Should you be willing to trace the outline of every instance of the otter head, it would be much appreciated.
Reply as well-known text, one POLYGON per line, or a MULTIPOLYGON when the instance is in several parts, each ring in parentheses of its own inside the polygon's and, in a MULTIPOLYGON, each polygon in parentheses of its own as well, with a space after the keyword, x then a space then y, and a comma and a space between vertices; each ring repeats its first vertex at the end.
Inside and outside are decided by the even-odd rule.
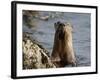
POLYGON ((59 30, 58 29, 60 30, 65 27, 65 24, 60 22, 59 20, 58 22, 54 23, 55 30, 59 30))
POLYGON ((59 40, 63 40, 65 35, 64 31, 65 25, 65 24, 59 21, 58 22, 54 24, 55 29, 57 36, 59 40))
POLYGON ((59 40, 63 40, 65 36, 65 34, 70 34, 72 31, 72 25, 69 23, 63 23, 59 21, 55 23, 54 22, 55 31, 57 36, 59 40))

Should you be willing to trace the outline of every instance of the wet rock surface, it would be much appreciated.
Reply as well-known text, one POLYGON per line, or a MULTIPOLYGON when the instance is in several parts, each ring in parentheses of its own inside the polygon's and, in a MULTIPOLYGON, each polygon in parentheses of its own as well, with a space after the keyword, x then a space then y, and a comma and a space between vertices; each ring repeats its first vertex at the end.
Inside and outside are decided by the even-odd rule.
POLYGON ((49 52, 44 48, 43 48, 42 44, 41 46, 39 42, 38 42, 26 33, 23 33, 23 41, 22 45, 23 55, 23 69, 32 69, 47 68, 56 68, 56 67, 51 61, 49 57, 49 52))

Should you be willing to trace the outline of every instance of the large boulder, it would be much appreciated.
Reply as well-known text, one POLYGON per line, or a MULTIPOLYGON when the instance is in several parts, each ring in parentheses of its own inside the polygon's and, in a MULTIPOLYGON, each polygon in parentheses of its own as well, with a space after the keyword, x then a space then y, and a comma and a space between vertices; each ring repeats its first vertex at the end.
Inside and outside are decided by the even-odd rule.
POLYGON ((35 40, 30 36, 28 34, 24 33, 23 36, 22 48, 23 52, 23 69, 32 69, 47 68, 56 68, 56 67, 51 61, 49 57, 49 53, 45 48, 44 49, 42 45, 40 45, 40 43, 35 40))

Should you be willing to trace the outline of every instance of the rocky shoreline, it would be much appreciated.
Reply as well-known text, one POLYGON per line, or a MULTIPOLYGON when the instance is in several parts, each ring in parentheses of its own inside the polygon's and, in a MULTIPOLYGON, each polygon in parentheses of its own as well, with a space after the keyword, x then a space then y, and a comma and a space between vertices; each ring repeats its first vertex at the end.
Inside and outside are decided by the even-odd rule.
POLYGON ((23 40, 22 44, 23 56, 23 69, 35 69, 50 68, 56 68, 56 66, 52 63, 50 59, 49 53, 42 45, 41 46, 39 42, 32 38, 29 34, 25 33, 23 33, 23 40))

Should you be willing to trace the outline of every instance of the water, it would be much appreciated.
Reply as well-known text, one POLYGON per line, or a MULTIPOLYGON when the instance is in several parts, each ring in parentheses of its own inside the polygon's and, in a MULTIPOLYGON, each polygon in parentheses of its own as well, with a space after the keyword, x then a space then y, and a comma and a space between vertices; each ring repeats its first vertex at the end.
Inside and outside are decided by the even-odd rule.
POLYGON ((49 15, 51 17, 47 20, 42 20, 38 18, 34 18, 34 17, 32 18, 33 22, 35 25, 34 27, 28 28, 30 27, 24 24, 23 26, 23 30, 24 32, 28 32, 32 33, 31 36, 41 43, 51 54, 53 48, 54 34, 55 34, 54 23, 58 21, 65 22, 70 22, 73 26, 73 43, 74 49, 77 59, 78 66, 90 66, 91 64, 91 57, 89 56, 91 56, 90 52, 91 54, 90 50, 91 52, 90 47, 90 39, 91 33, 90 35, 91 30, 90 32, 91 28, 90 21, 90 16, 92 16, 88 13, 70 13, 72 12, 65 13, 57 12, 59 13, 55 12, 57 13, 51 12, 40 12, 38 13, 40 17, 41 16, 49 15))

